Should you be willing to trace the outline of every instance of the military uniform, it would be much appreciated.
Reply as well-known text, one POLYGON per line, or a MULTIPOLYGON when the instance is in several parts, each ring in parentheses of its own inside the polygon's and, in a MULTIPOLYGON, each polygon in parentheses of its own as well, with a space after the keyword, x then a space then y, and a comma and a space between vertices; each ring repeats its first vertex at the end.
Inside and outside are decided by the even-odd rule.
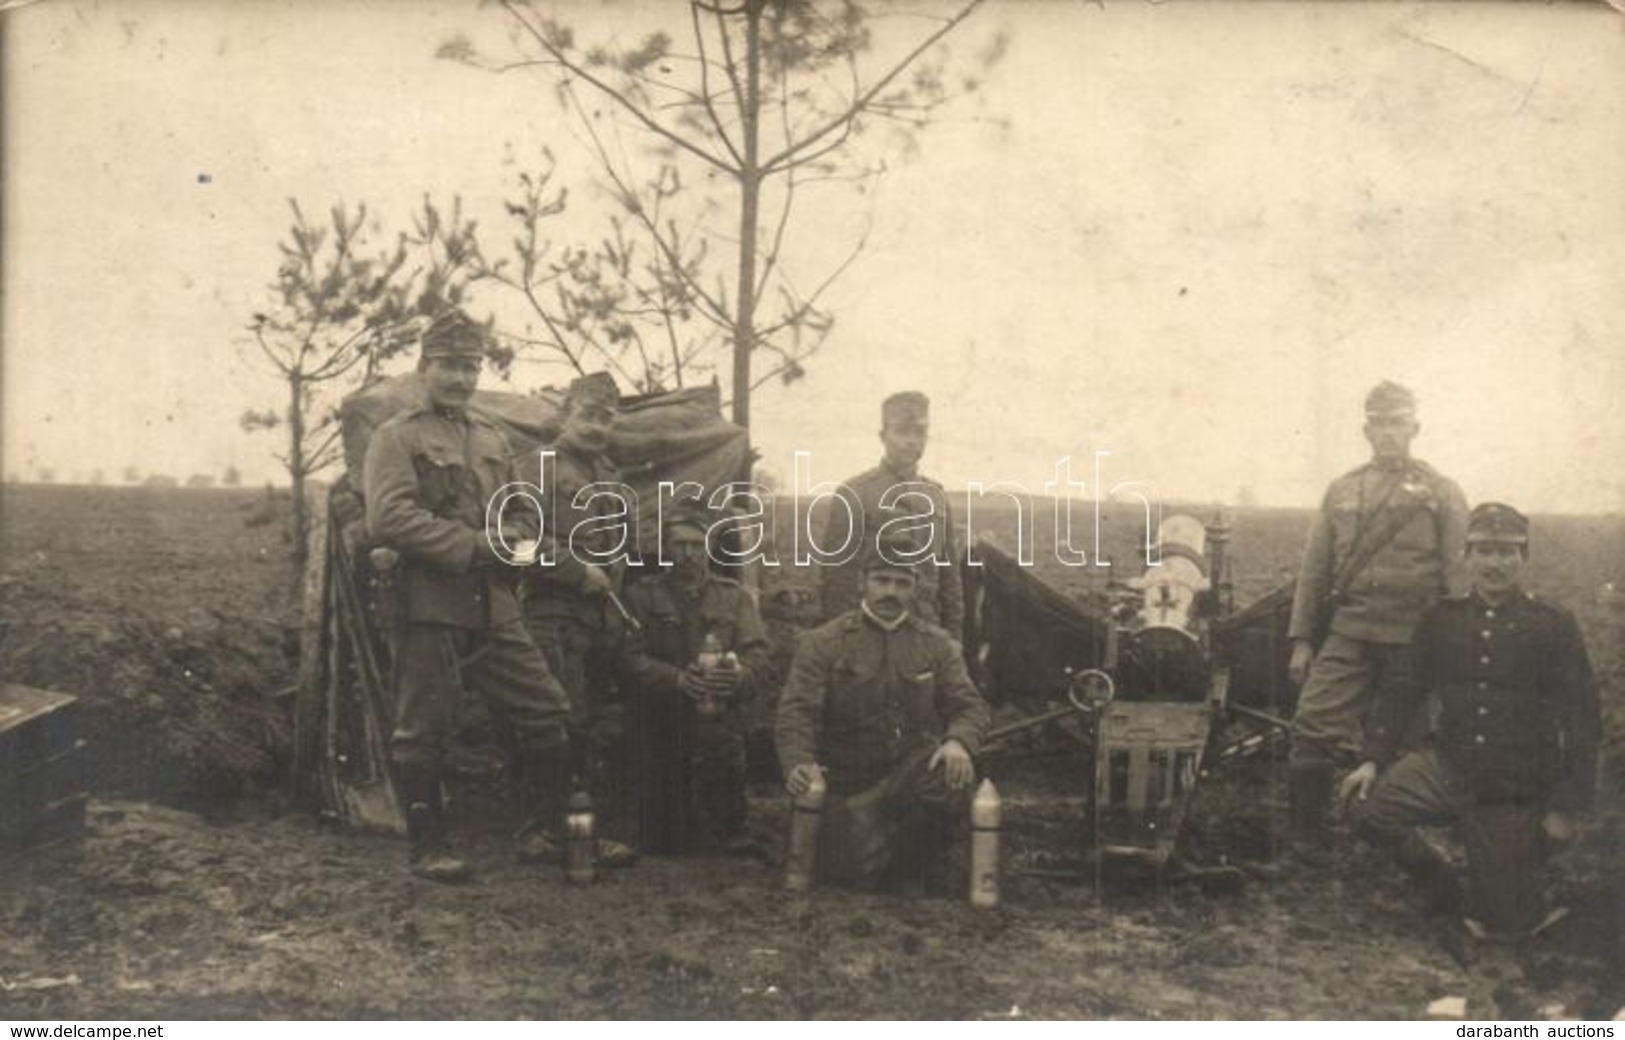
POLYGON ((1295 640, 1311 638, 1319 605, 1328 597, 1336 598, 1328 632, 1298 699, 1293 750, 1295 760, 1328 760, 1336 750, 1356 750, 1371 686, 1389 670, 1403 663, 1403 650, 1422 614, 1444 594, 1461 590, 1458 561, 1464 542, 1468 506, 1458 485, 1419 460, 1406 460, 1396 465, 1368 463, 1333 481, 1312 527, 1293 602, 1289 636, 1295 640), (1345 589, 1331 589, 1336 569, 1372 539, 1386 539, 1345 589))
MULTIPOLYGON (((611 682, 614 656, 621 633, 619 618, 605 595, 586 592, 583 583, 589 553, 612 549, 616 540, 613 530, 591 527, 591 521, 613 515, 614 503, 600 497, 584 510, 570 506, 579 490, 597 482, 620 483, 620 470, 605 456, 590 457, 557 447, 548 464, 554 470, 549 486, 543 485, 544 523, 555 525, 549 538, 552 565, 528 568, 524 580, 523 612, 525 626, 569 694, 572 711, 571 728, 584 735, 593 734, 603 713, 605 691, 611 682), (571 545, 571 531, 583 524, 589 525, 571 545)), ((535 484, 540 478, 534 455, 520 464, 522 478, 535 484)), ((604 569, 617 590, 625 568, 618 564, 604 569)))
POLYGON ((688 590, 669 572, 634 583, 626 593, 626 606, 642 627, 628 636, 627 671, 639 764, 640 844, 647 853, 678 853, 692 840, 700 817, 708 817, 716 836, 725 842, 741 837, 747 814, 745 704, 758 693, 769 662, 770 647, 755 603, 748 591, 732 579, 709 574, 698 588, 688 590), (679 686, 682 670, 695 662, 708 635, 714 636, 719 651, 736 653, 743 673, 733 695, 717 705, 714 714, 702 712, 679 686))
POLYGON ((373 540, 401 553, 399 617, 402 627, 395 642, 396 725, 391 739, 392 757, 399 762, 436 761, 452 722, 463 683, 481 690, 521 746, 551 746, 562 742, 569 709, 566 695, 522 629, 512 573, 491 554, 485 532, 486 503, 499 487, 513 479, 506 441, 499 428, 477 413, 441 411, 422 406, 394 417, 374 432, 365 466, 368 531, 373 540))
MULTIPOLYGON (((465 686, 482 692, 503 737, 515 748, 521 767, 522 812, 538 824, 562 811, 568 763, 565 748, 569 700, 522 627, 513 576, 491 546, 486 526, 487 502, 514 477, 505 436, 492 422, 474 411, 426 404, 393 417, 373 433, 364 464, 366 524, 370 539, 401 554, 393 667, 396 720, 390 743, 398 791, 405 807, 416 870, 428 856, 440 858, 422 874, 452 881, 467 871, 445 851, 439 772, 444 742, 452 730, 465 686)), ((424 333, 423 358, 479 358, 484 345, 476 327, 454 311, 424 333)))
POLYGON ((776 739, 779 761, 787 773, 799 765, 815 762, 825 767, 829 796, 824 809, 819 841, 818 876, 824 881, 865 888, 918 873, 928 878, 942 866, 947 838, 968 804, 970 789, 948 791, 941 771, 926 766, 941 742, 953 738, 974 756, 988 726, 988 707, 969 677, 957 642, 938 626, 911 615, 889 632, 859 608, 801 635, 777 713, 776 739))
POLYGON ((1536 873, 1540 852, 1540 824, 1548 808, 1577 813, 1591 807, 1597 754, 1598 703, 1591 666, 1575 621, 1566 610, 1522 594, 1494 607, 1475 594, 1438 604, 1419 624, 1411 647, 1412 667, 1382 686, 1367 738, 1366 757, 1382 765, 1393 763, 1358 810, 1361 826, 1380 837, 1395 838, 1410 826, 1460 822, 1468 851, 1474 915, 1507 933, 1526 931, 1540 916, 1541 896, 1536 873), (1424 748, 1399 758, 1401 737, 1431 694, 1437 700, 1436 719, 1424 748))
POLYGON ((1467 516, 1466 500, 1457 484, 1407 454, 1416 432, 1414 395, 1406 388, 1384 380, 1365 399, 1366 435, 1373 445, 1373 460, 1332 482, 1312 525, 1294 596, 1289 631, 1297 660, 1320 637, 1319 622, 1329 614, 1328 630, 1310 660, 1297 701, 1289 760, 1290 848, 1316 864, 1325 856, 1334 772, 1338 758, 1357 753, 1372 688, 1406 666, 1405 646, 1421 613, 1442 596, 1460 590, 1459 567, 1467 516))
MULTIPOLYGON (((955 531, 946 492, 941 484, 924 476, 899 473, 884 460, 877 466, 845 482, 840 493, 856 519, 855 532, 847 511, 832 502, 819 546, 832 552, 856 537, 858 546, 872 538, 889 513, 902 516, 923 514, 928 499, 936 558, 947 561, 939 565, 927 560, 915 569, 919 584, 914 608, 921 617, 944 628, 955 639, 962 638, 964 615, 963 596, 955 531), (896 504, 890 511, 882 507, 880 500, 895 487, 896 504)), ((862 596, 861 548, 855 559, 841 565, 821 567, 822 616, 829 619, 855 608, 862 596)))

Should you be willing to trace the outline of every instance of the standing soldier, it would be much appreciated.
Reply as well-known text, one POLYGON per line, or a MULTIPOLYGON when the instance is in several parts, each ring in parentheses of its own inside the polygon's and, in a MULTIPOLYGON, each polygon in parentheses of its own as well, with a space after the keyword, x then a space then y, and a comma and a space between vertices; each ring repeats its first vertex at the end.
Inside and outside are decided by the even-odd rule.
POLYGON ((661 549, 672 565, 659 575, 636 582, 627 591, 627 605, 642 627, 630 633, 627 666, 640 762, 640 846, 647 853, 679 853, 692 842, 702 818, 725 849, 738 853, 751 851, 746 834, 746 703, 757 694, 768 664, 769 644, 754 599, 737 581, 711 572, 706 523, 700 517, 679 512, 666 517, 661 549))
MULTIPOLYGON (((619 407, 619 393, 611 374, 599 372, 574 379, 568 390, 559 435, 545 450, 552 452, 547 473, 540 472, 540 454, 528 456, 520 462, 521 477, 543 490, 543 539, 551 563, 527 569, 523 584, 524 625, 568 694, 570 739, 576 782, 584 786, 597 780, 603 732, 605 699, 612 680, 621 624, 612 602, 625 567, 609 560, 620 541, 617 530, 629 534, 633 515, 618 518, 616 494, 580 497, 592 484, 620 488, 620 471, 608 455, 611 428, 619 407)), ((618 868, 635 862, 636 852, 622 844, 600 838, 597 849, 598 865, 618 868)))
POLYGON ((1374 454, 1370 462, 1332 482, 1312 526, 1296 588, 1290 623, 1292 681, 1301 683, 1289 760, 1290 848, 1303 862, 1320 867, 1327 860, 1329 814, 1337 757, 1356 754, 1372 688, 1405 662, 1405 647, 1420 616, 1443 595, 1460 585, 1455 566, 1461 555, 1467 518, 1466 500, 1456 484, 1410 454, 1410 445, 1419 431, 1414 394, 1398 384, 1383 381, 1366 395, 1364 432, 1374 454))
POLYGON ((857 538, 857 554, 847 563, 822 569, 822 616, 827 620, 857 608, 862 595, 862 560, 873 548, 872 543, 888 514, 917 517, 929 509, 933 541, 929 559, 917 570, 918 588, 914 609, 920 617, 945 629, 956 641, 963 638, 964 606, 955 533, 947 496, 941 484, 918 473, 929 430, 929 400, 922 392, 906 391, 891 395, 882 404, 883 427, 880 433, 885 455, 878 466, 844 482, 840 494, 847 507, 832 502, 819 546, 826 552, 838 552, 857 538))
POLYGON ((393 674, 397 717, 390 746, 398 792, 405 805, 413 873, 445 883, 469 877, 469 867, 450 852, 444 829, 441 770, 444 742, 452 730, 464 686, 478 689, 517 750, 521 856, 535 856, 548 828, 561 822, 570 771, 566 734, 569 700, 521 624, 513 579, 487 531, 487 502, 513 476, 506 439, 500 429, 468 406, 481 372, 486 345, 484 331, 455 309, 434 321, 422 335, 419 366, 426 389, 424 404, 393 417, 374 432, 364 463, 367 529, 372 540, 401 554, 400 602, 393 674))
POLYGON ((1466 535, 1471 595, 1437 604, 1420 622, 1412 646, 1413 668, 1390 676, 1380 690, 1366 744, 1367 761, 1344 781, 1340 795, 1353 801, 1356 821, 1372 836, 1393 842, 1414 826, 1458 823, 1467 849, 1469 873, 1468 930, 1517 941, 1542 924, 1543 903, 1538 874, 1545 840, 1563 841, 1570 832, 1570 815, 1590 809, 1594 794, 1599 723, 1595 681, 1578 627, 1569 612, 1523 593, 1519 578, 1528 556, 1528 520, 1510 506, 1489 502, 1473 510, 1466 535), (1438 700, 1437 726, 1422 749, 1399 758, 1400 737, 1414 721, 1428 694, 1438 700))
POLYGON ((973 758, 986 734, 988 707, 969 678, 958 644, 943 629, 914 615, 916 567, 905 562, 918 547, 907 537, 884 537, 864 555, 863 598, 858 606, 800 637, 777 713, 776 744, 788 791, 799 797, 821 773, 828 791, 819 833, 816 875, 821 881, 867 889, 890 885, 942 890, 946 877, 946 858, 955 823, 968 808, 974 772, 973 758))

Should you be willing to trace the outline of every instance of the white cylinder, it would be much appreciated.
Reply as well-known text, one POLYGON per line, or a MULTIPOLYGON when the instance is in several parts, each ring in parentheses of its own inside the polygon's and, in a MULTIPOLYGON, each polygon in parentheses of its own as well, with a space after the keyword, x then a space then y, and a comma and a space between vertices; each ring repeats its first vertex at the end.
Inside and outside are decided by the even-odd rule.
POLYGON ((974 908, 995 908, 1000 902, 999 877, 999 851, 1002 808, 998 792, 990 779, 984 779, 973 798, 970 810, 972 835, 969 902, 974 908))
POLYGON ((795 892, 807 891, 811 886, 816 862, 818 832, 822 809, 826 794, 826 786, 822 773, 815 773, 808 789, 794 800, 784 883, 785 889, 795 892))

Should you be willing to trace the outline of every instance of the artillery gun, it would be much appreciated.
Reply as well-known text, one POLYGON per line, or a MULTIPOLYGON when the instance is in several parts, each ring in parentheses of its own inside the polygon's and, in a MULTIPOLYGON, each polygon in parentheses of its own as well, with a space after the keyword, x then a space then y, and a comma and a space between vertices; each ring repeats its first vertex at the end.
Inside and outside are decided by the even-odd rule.
POLYGON ((1228 522, 1222 517, 1205 524, 1188 515, 1173 515, 1160 523, 1142 576, 1108 585, 1104 603, 1086 604, 1058 593, 990 541, 977 543, 980 576, 974 581, 972 643, 993 698, 1027 715, 993 729, 988 745, 992 755, 1013 754, 1018 737, 1065 720, 1082 746, 1077 761, 1085 779, 1084 852, 1097 884, 1107 862, 1128 860, 1149 867, 1160 879, 1174 867, 1187 875, 1213 872, 1179 860, 1180 839, 1198 791, 1213 768, 1260 751, 1289 731, 1294 690, 1286 675, 1291 588, 1280 587, 1242 611, 1235 610, 1228 522))

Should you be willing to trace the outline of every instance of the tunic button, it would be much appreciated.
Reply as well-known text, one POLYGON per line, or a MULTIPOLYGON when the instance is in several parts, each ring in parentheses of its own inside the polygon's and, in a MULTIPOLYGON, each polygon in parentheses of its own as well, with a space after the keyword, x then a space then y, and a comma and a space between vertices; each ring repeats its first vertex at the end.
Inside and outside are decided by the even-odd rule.
POLYGON ((1481 637, 1487 640, 1492 638, 1492 633, 1490 629, 1486 629, 1481 631, 1481 637))
POLYGON ((1485 610, 1485 617, 1493 619, 1497 615, 1493 609, 1485 610))
POLYGON ((1474 736, 1474 742, 1477 744, 1484 744, 1486 739, 1483 734, 1479 734, 1474 736))
POLYGON ((1487 690, 1487 683, 1482 681, 1477 684, 1478 690, 1487 690))
POLYGON ((1477 714, 1481 716, 1487 716, 1488 712, 1487 707, 1481 706, 1477 708, 1477 714))
POLYGON ((1488 665, 1491 661, 1491 657, 1489 655, 1485 655, 1480 658, 1480 664, 1488 665))

